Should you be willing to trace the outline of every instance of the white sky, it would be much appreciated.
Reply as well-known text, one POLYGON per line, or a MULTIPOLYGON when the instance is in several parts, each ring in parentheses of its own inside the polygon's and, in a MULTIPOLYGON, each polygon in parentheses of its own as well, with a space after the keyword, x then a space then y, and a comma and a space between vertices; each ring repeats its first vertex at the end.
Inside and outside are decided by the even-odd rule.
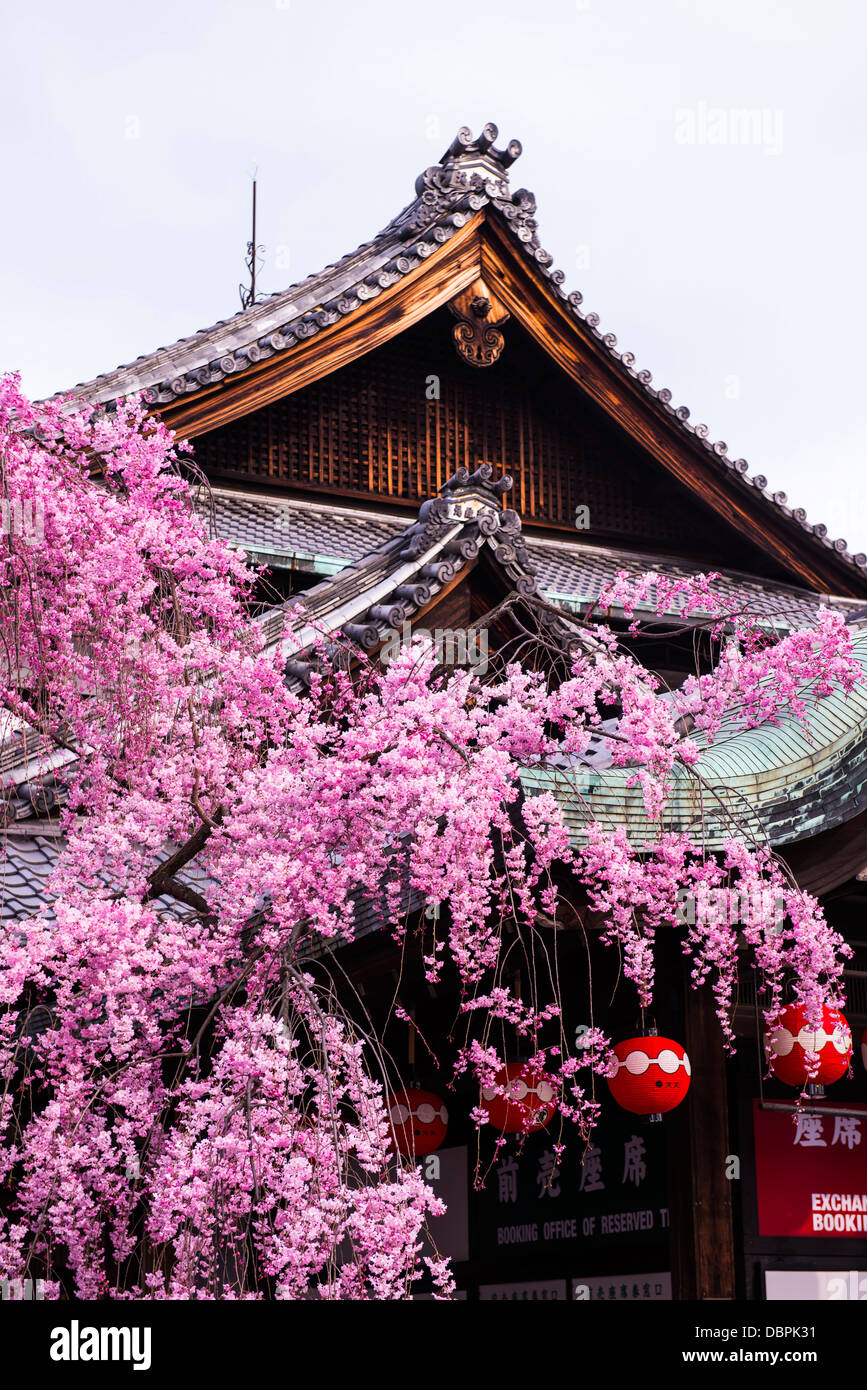
POLYGON ((259 287, 280 290, 365 241, 412 197, 415 175, 438 158, 461 124, 498 123, 502 142, 518 136, 525 148, 510 177, 537 195, 542 241, 603 326, 719 439, 856 550, 867 550, 867 506, 862 485, 867 423, 860 338, 867 300, 864 281, 867 9, 856 1, 768 0, 498 0, 311 5, 307 0, 153 0, 135 7, 108 0, 44 1, 5 15, 0 70, 6 205, 0 228, 0 369, 20 369, 25 390, 37 397, 93 376, 236 312, 249 222, 249 170, 259 168, 259 238, 268 249, 259 287), (745 139, 729 112, 757 111, 757 138, 745 139))

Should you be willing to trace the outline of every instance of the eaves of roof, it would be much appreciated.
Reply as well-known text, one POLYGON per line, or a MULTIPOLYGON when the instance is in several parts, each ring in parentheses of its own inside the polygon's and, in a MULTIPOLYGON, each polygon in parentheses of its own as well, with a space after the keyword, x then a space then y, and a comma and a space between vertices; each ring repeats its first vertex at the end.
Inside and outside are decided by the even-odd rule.
MULTIPOLYGON (((397 536, 413 534, 404 517, 334 505, 269 497, 215 487, 209 505, 217 536, 245 552, 250 560, 279 569, 299 569, 329 576, 381 549, 397 536)), ((595 609, 599 595, 621 572, 637 578, 651 569, 666 577, 689 578, 702 572, 702 568, 679 557, 645 554, 573 541, 543 539, 524 532, 523 539, 542 595, 569 610, 579 612, 595 609)), ((839 607, 847 613, 864 605, 861 600, 825 594, 731 570, 720 572, 716 588, 733 612, 747 610, 780 632, 813 624, 820 604, 839 607)), ((621 613, 608 610, 608 616, 621 617, 621 613)), ((686 613, 687 618, 705 615, 686 613)))
POLYGON ((629 785, 636 773, 631 768, 527 768, 521 779, 529 795, 551 790, 560 803, 576 844, 584 842, 589 823, 596 820, 611 830, 622 828, 636 849, 655 841, 663 830, 700 838, 710 851, 720 850, 726 839, 740 836, 782 847, 843 823, 867 808, 867 632, 860 632, 852 646, 866 676, 848 696, 840 689, 814 700, 805 686, 808 708, 806 723, 789 713, 782 713, 777 724, 765 723, 749 730, 739 726, 739 711, 734 708, 709 748, 700 734, 694 737, 702 750, 695 772, 681 765, 674 768, 669 800, 662 820, 652 821, 647 815, 641 788, 629 785))

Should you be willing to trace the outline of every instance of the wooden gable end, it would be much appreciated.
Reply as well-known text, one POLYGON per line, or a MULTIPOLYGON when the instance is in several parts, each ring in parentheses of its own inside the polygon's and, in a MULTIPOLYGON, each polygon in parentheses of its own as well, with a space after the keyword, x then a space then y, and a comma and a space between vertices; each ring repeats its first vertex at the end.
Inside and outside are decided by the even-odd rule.
POLYGON ((453 317, 442 308, 383 345, 308 386, 195 439, 196 459, 210 478, 308 497, 366 500, 414 510, 462 465, 471 472, 483 461, 515 479, 510 499, 529 531, 543 530, 588 542, 691 558, 701 563, 738 568, 775 578, 790 578, 787 571, 719 518, 712 508, 678 482, 562 373, 519 324, 511 325, 504 351, 492 366, 478 371, 460 358, 452 343, 453 317))

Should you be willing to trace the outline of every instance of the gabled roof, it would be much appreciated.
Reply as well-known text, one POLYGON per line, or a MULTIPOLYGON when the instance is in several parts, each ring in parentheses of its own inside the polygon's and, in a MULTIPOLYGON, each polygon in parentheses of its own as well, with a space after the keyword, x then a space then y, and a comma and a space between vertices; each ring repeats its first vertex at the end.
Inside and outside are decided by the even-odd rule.
POLYGON ((539 242, 535 198, 525 189, 510 190, 508 169, 521 152, 520 141, 496 149, 497 126, 487 124, 478 139, 464 126, 438 163, 417 178, 415 198, 370 241, 322 271, 232 317, 75 388, 75 398, 103 403, 143 390, 168 423, 190 438, 306 385, 383 342, 471 287, 481 274, 504 310, 528 329, 572 378, 694 493, 698 493, 729 522, 817 588, 867 594, 867 554, 850 555, 845 540, 829 538, 824 524, 809 524, 804 509, 790 507, 785 492, 770 493, 762 474, 750 475, 745 459, 730 460, 725 442, 711 440, 707 425, 690 423, 688 407, 672 405, 671 390, 653 387, 649 370, 637 368, 632 352, 618 350, 615 334, 600 332, 598 314, 584 310, 580 293, 565 289, 565 276, 539 242), (529 305, 523 270, 548 308, 542 316, 529 305), (339 330, 346 321, 353 325, 351 346, 339 330))
MULTIPOLYGON (((512 486, 508 477, 494 481, 492 466, 483 463, 472 475, 462 468, 444 485, 441 496, 423 502, 416 522, 288 604, 301 610, 288 635, 284 635, 285 613, 281 608, 260 619, 267 644, 280 644, 287 657, 286 674, 289 687, 302 688, 319 662, 315 648, 322 648, 329 659, 336 656, 340 642, 372 653, 409 623, 421 617, 483 554, 489 556, 502 581, 503 593, 540 597, 536 570, 531 561, 517 512, 502 506, 502 499, 512 486)), ((549 635, 568 639, 567 625, 551 612, 539 618, 549 635)))

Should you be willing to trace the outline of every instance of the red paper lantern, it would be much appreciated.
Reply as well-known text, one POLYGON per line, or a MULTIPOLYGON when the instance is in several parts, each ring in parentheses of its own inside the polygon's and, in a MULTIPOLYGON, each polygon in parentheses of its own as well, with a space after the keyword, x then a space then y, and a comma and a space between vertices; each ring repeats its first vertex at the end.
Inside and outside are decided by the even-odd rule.
POLYGON ((486 1110, 488 1122, 503 1133, 533 1132, 545 1127, 555 1113, 557 1089, 553 1079, 531 1062, 509 1063, 496 1074, 495 1085, 482 1088, 482 1109, 486 1110))
POLYGON ((623 1109, 638 1115, 662 1114, 672 1110, 685 1098, 690 1086, 691 1070, 689 1059, 682 1045, 674 1040, 656 1035, 644 1035, 619 1042, 614 1046, 611 1066, 607 1077, 612 1096, 623 1109))
POLYGON ((448 1121, 448 1112, 442 1100, 434 1094, 420 1089, 411 1088, 397 1092, 389 1097, 387 1103, 397 1149, 403 1156, 418 1157, 431 1153, 441 1146, 446 1136, 448 1121))
POLYGON ((852 1040, 850 1028, 844 1016, 836 1010, 823 1006, 821 1028, 815 1031, 807 1027, 805 1006, 791 1004, 779 1016, 776 1023, 765 1037, 765 1047, 771 1069, 776 1078, 791 1086, 802 1087, 806 1084, 827 1085, 839 1080, 847 1070, 852 1052, 852 1040), (814 1077, 809 1075, 805 1054, 809 1051, 819 1054, 818 1070, 814 1077))

